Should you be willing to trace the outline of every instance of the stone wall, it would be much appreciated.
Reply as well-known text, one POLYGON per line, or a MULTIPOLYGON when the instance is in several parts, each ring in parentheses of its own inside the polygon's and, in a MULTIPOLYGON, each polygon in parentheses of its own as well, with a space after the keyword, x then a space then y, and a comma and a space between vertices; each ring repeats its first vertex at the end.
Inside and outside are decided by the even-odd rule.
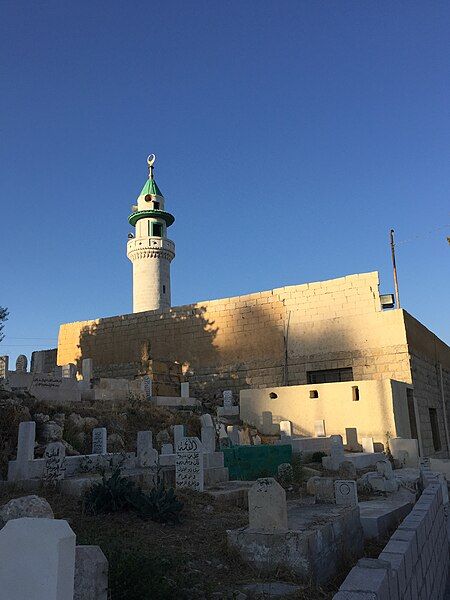
POLYGON ((36 351, 32 352, 31 359, 31 366, 30 371, 37 373, 52 373, 57 365, 57 348, 45 350, 36 351))
POLYGON ((351 571, 335 595, 333 600, 362 600, 366 598, 382 598, 388 600, 415 599, 422 598, 439 600, 444 598, 447 578, 449 553, 448 548, 447 525, 441 486, 437 484, 431 484, 424 491, 411 513, 407 516, 391 538, 377 559, 361 559, 351 571))
POLYGON ((82 357, 93 357, 96 376, 108 376, 133 377, 140 371, 143 344, 147 347, 150 356, 155 359, 180 363, 194 391, 232 389, 236 391, 248 387, 305 383, 308 370, 353 367, 355 379, 377 379, 388 378, 411 382, 410 367, 402 310, 382 311, 378 293, 378 274, 374 272, 349 276, 328 281, 278 288, 270 291, 176 307, 162 311, 151 311, 62 325, 59 332, 58 349, 58 364, 81 361, 82 357))

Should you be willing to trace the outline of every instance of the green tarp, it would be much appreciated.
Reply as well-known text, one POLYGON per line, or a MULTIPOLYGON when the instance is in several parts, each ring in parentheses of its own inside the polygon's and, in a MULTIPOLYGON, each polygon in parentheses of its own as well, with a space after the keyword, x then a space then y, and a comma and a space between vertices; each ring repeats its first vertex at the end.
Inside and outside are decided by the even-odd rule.
POLYGON ((276 476, 278 467, 281 463, 290 463, 292 456, 292 449, 291 445, 260 445, 258 446, 236 446, 227 449, 223 449, 224 457, 224 466, 229 468, 229 480, 254 480, 263 477, 276 476))

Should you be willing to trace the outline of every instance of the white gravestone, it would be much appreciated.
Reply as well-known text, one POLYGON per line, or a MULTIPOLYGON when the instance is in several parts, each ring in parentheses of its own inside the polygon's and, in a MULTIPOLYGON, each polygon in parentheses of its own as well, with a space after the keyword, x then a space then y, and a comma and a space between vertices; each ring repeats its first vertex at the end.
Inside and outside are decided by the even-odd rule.
POLYGON ((6 600, 72 600, 74 591, 75 553, 76 536, 66 521, 62 520, 39 518, 20 518, 8 521, 0 532, 0 598, 6 600))
POLYGON ((5 378, 7 378, 9 366, 9 356, 5 355, 4 356, 0 356, 0 379, 5 378))
POLYGON ((152 379, 147 375, 145 375, 142 379, 142 390, 144 393, 146 400, 151 400, 152 396, 152 379))
POLYGON ((280 434, 283 432, 286 436, 291 437, 292 435, 292 427, 291 422, 287 420, 283 420, 282 422, 281 420, 279 424, 280 428, 280 434))
POLYGON ((177 444, 175 465, 176 469, 176 487, 187 487, 202 492, 204 488, 204 478, 203 449, 200 440, 196 437, 185 437, 177 444))
POLYGON ((330 456, 324 457, 322 459, 322 463, 325 468, 336 472, 343 461, 344 463, 345 457, 342 439, 340 435, 334 435, 330 437, 330 456))
POLYGON ((208 454, 216 452, 216 432, 214 427, 201 427, 201 441, 203 446, 204 452, 208 454))
POLYGON ((161 453, 162 455, 166 455, 170 454, 170 455, 174 453, 174 448, 172 444, 170 443, 165 443, 161 445, 161 453))
POLYGON ((253 445, 261 445, 261 438, 258 434, 254 436, 253 441, 253 445))
POLYGON ((346 445, 352 450, 358 450, 359 448, 357 429, 358 428, 347 428, 345 429, 346 435, 346 445))
POLYGON ((371 437, 363 437, 362 439, 361 437, 361 442, 363 450, 363 452, 368 453, 374 453, 374 449, 373 438, 371 437))
POLYGON ((356 506, 358 503, 357 490, 357 486, 356 481, 352 480, 337 480, 334 482, 335 490, 336 505, 352 506, 356 506))
POLYGON ((137 434, 137 462, 138 466, 143 468, 148 467, 155 467, 158 463, 158 454, 157 450, 153 448, 152 435, 152 431, 139 431, 137 434))
POLYGON ((378 474, 388 480, 392 480, 395 478, 391 463, 388 461, 380 461, 376 463, 376 467, 378 474))
POLYGON ((251 441, 250 434, 248 429, 244 428, 245 429, 241 429, 238 431, 239 439, 239 445, 247 446, 245 445, 251 445, 251 441))
POLYGON ((418 440, 411 438, 406 439, 400 438, 391 438, 389 441, 389 446, 393 457, 403 463, 407 467, 417 468, 419 460, 419 453, 418 440))
POLYGON ((60 442, 52 442, 46 446, 44 454, 44 470, 43 477, 45 482, 49 484, 53 484, 64 478, 65 470, 65 446, 60 442))
POLYGON ((107 432, 106 428, 102 427, 103 428, 94 428, 92 434, 92 454, 100 454, 102 455, 107 453, 107 432))
POLYGON ((28 364, 28 360, 26 356, 24 355, 19 355, 16 361, 16 372, 19 373, 26 373, 27 371, 28 364))
POLYGON ((431 462, 429 457, 420 457, 419 460, 419 468, 420 470, 425 469, 431 469, 431 462))
POLYGON ((189 382, 185 382, 181 383, 181 397, 184 398, 189 398, 190 391, 189 388, 189 382))
POLYGON ((61 374, 62 378, 65 378, 76 379, 77 369, 76 365, 72 363, 68 363, 68 364, 62 366, 62 369, 61 374))
POLYGON ((234 425, 232 426, 227 426, 227 432, 228 436, 232 443, 232 444, 237 446, 240 443, 239 430, 238 426, 234 425))
POLYGON ((173 427, 174 447, 176 447, 178 442, 184 437, 186 437, 186 429, 185 425, 181 424, 182 425, 174 425, 173 427))
POLYGON ((28 422, 22 422, 19 424, 17 457, 15 462, 13 480, 23 480, 29 478, 30 461, 34 460, 34 453, 36 430, 36 424, 33 420, 28 422))
POLYGON ((323 420, 316 420, 314 423, 315 437, 324 437, 326 436, 325 427, 325 421, 323 420))
POLYGON ((93 359, 91 358, 87 358, 82 360, 82 373, 83 381, 86 385, 90 385, 90 383, 93 378, 93 359))
POLYGON ((230 390, 226 390, 224 391, 223 392, 223 407, 229 407, 233 406, 233 392, 230 390))
POLYGON ((287 529, 287 516, 286 493, 282 486, 273 478, 263 478, 257 480, 248 493, 249 525, 249 529, 255 529, 266 532, 273 532, 287 529))

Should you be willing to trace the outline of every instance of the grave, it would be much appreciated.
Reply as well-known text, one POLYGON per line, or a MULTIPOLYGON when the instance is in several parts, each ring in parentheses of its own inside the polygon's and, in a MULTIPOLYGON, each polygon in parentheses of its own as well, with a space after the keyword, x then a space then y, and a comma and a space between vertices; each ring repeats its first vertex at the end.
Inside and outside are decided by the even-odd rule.
POLYGON ((104 554, 99 546, 90 545, 76 546, 75 557, 74 592, 73 600, 108 600, 108 562, 104 554))
POLYGON ((287 518, 286 495, 285 491, 279 483, 273 478, 263 478, 258 480, 250 489, 248 495, 249 521, 249 530, 258 530, 262 532, 266 532, 283 531, 287 529, 287 518))
POLYGON ((386 498, 359 502, 360 517, 365 539, 383 539, 389 531, 390 531, 409 514, 414 505, 414 500, 410 498, 393 498, 386 498))
POLYGON ((28 360, 26 356, 22 354, 17 357, 16 364, 16 373, 25 373, 27 372, 28 364, 28 360))
POLYGON ((280 421, 279 425, 280 429, 280 435, 283 434, 286 436, 291 437, 292 435, 292 426, 291 422, 287 420, 282 420, 284 421, 280 421))
POLYGON ((63 479, 65 475, 65 446, 60 442, 52 442, 46 446, 44 454, 44 467, 43 480, 48 485, 54 485, 59 481, 63 479))
POLYGON ((330 456, 322 457, 322 464, 325 469, 332 471, 337 471, 342 463, 345 459, 344 448, 343 449, 342 437, 339 435, 333 435, 330 439, 330 456))
POLYGON ((371 437, 362 437, 361 439, 361 443, 363 450, 364 453, 373 453, 375 452, 373 438, 371 437))
POLYGON ((0 597, 6 600, 72 600, 74 591, 75 551, 75 535, 66 521, 60 520, 40 518, 20 518, 8 521, 0 532, 0 597))
POLYGON ((315 436, 318 437, 324 437, 326 436, 325 425, 325 421, 323 420, 316 420, 314 423, 314 428, 315 436))
POLYGON ((61 374, 62 378, 76 379, 77 369, 76 365, 72 363, 68 363, 68 364, 62 366, 61 370, 61 374))
POLYGON ((103 455, 107 453, 107 432, 106 428, 102 427, 103 428, 94 428, 92 432, 92 454, 98 454, 103 455))
POLYGON ((204 487, 204 463, 203 448, 200 440, 196 437, 185 437, 180 440, 176 447, 176 452, 175 467, 176 487, 186 487, 203 493, 204 487))
POLYGON ((353 480, 336 480, 334 483, 336 504, 346 506, 358 506, 357 486, 356 482, 353 480))
POLYGON ((36 424, 33 420, 28 422, 21 422, 19 425, 17 453, 17 457, 15 461, 10 461, 8 467, 8 480, 13 481, 27 480, 30 476, 30 463, 34 458, 36 424))
POLYGON ((201 428, 201 442, 203 446, 204 452, 208 454, 216 452, 216 431, 214 427, 210 426, 205 426, 201 428))
POLYGON ((157 450, 153 448, 152 433, 151 431, 139 431, 137 434, 137 466, 143 468, 152 467, 156 467, 158 464, 158 454, 157 450))
POLYGON ((181 398, 188 398, 190 397, 189 388, 189 382, 182 382, 180 385, 180 394, 181 398))
POLYGON ((262 411, 262 423, 260 427, 260 431, 265 435, 278 435, 280 430, 279 424, 273 423, 273 417, 272 412, 268 411, 262 411))
POLYGON ((223 393, 223 406, 217 408, 217 417, 231 417, 239 415, 239 406, 233 406, 233 394, 231 390, 225 390, 223 393))
POLYGON ((144 393, 146 400, 151 401, 152 397, 152 379, 147 375, 146 375, 142 377, 142 389, 144 393))
POLYGON ((357 428, 345 428, 346 436, 346 440, 345 449, 349 451, 358 452, 362 451, 362 447, 358 441, 358 437, 357 428))
POLYGON ((234 425, 232 426, 227 426, 227 433, 232 445, 236 446, 240 444, 239 430, 238 426, 234 425))
POLYGON ((178 442, 184 437, 186 436, 186 429, 185 425, 181 424, 182 425, 174 425, 173 427, 173 431, 174 447, 176 447, 178 442))

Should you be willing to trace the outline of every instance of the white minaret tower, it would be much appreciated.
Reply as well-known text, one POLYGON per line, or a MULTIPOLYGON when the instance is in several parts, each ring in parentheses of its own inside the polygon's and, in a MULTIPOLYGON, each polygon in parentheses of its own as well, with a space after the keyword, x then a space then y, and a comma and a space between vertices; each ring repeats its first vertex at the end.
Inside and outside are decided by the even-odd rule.
POLYGON ((135 227, 135 235, 129 234, 129 240, 127 244, 127 255, 133 266, 133 312, 138 312, 162 309, 171 307, 170 271, 170 264, 175 255, 175 243, 166 237, 167 228, 174 222, 174 216, 164 210, 164 198, 153 177, 153 166, 155 159, 155 155, 148 156, 149 176, 128 219, 129 223, 135 227))

